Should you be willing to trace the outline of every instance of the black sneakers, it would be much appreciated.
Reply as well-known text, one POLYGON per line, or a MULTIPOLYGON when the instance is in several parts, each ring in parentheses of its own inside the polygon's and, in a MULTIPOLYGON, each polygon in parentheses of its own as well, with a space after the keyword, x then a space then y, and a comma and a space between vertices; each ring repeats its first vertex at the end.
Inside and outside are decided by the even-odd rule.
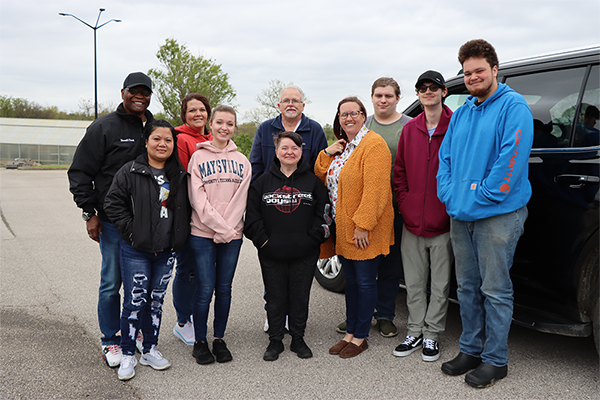
POLYGON ((202 340, 204 341, 195 342, 192 354, 196 360, 198 364, 204 365, 214 363, 215 359, 213 355, 210 351, 206 340, 202 340))
POLYGON ((277 360, 280 353, 284 351, 284 346, 282 342, 283 341, 275 340, 271 340, 270 343, 265 352, 263 358, 266 361, 273 361, 277 360))
POLYGON ((217 363, 221 363, 228 362, 232 360, 232 354, 228 349, 223 339, 214 339, 213 344, 213 348, 212 352, 216 358, 217 363))
POLYGON ((439 346, 437 341, 430 339, 423 339, 422 357, 423 361, 430 362, 437 361, 440 356, 439 346))
POLYGON ((300 338, 294 339, 293 337, 290 348, 291 351, 296 353, 299 358, 309 358, 313 357, 313 353, 312 352, 303 339, 304 338, 300 338))
POLYGON ((423 334, 418 337, 410 336, 406 336, 405 340, 398 346, 397 346, 393 352, 393 355, 399 357, 404 357, 409 355, 416 350, 422 346, 423 338, 423 334))

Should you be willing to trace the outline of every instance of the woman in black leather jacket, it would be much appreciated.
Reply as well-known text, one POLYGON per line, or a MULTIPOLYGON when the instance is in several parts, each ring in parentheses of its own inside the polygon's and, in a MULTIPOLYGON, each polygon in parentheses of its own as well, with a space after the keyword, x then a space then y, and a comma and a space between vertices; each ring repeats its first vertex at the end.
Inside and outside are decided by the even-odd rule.
POLYGON ((160 370, 166 369, 171 365, 156 348, 162 315, 162 306, 175 261, 175 251, 182 247, 190 231, 190 208, 187 193, 187 173, 179 162, 176 146, 176 131, 167 121, 156 120, 145 128, 146 151, 134 161, 127 163, 117 172, 106 197, 104 208, 111 221, 121 232, 120 261, 124 295, 121 323, 121 345, 123 356, 118 374, 119 380, 128 380, 134 376, 136 340, 139 329, 143 334, 143 350, 139 363, 160 370))

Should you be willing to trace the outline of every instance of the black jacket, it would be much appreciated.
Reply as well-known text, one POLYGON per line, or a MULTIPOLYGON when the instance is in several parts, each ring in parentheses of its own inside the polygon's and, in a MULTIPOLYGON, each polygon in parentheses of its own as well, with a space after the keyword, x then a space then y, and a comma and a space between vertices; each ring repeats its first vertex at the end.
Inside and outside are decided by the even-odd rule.
POLYGON ((313 173, 304 157, 300 158, 297 169, 290 177, 286 177, 280 170, 280 161, 275 157, 268 172, 262 175, 250 186, 245 220, 244 231, 245 236, 250 239, 259 250, 259 255, 276 260, 301 258, 319 252, 319 246, 329 237, 329 229, 325 221, 326 206, 328 202, 328 195, 327 190, 323 184, 313 173), (268 240, 267 245, 261 247, 268 240))
MULTIPOLYGON (((87 212, 97 211, 99 218, 104 221, 109 221, 103 209, 104 200, 115 174, 125 163, 135 160, 144 150, 143 127, 142 119, 132 114, 127 114, 121 102, 116 111, 101 117, 96 120, 87 128, 86 133, 77 148, 73 158, 73 162, 68 171, 71 192, 78 207, 87 212)), ((150 123, 154 119, 150 111, 145 111, 146 123, 150 123)))
MULTIPOLYGON (((105 200, 104 209, 110 220, 119 230, 123 239, 134 248, 150 252, 158 252, 164 250, 161 246, 160 214, 161 204, 159 197, 160 188, 154 177, 148 164, 147 154, 145 152, 135 160, 125 164, 116 174, 105 200)), ((176 201, 172 210, 173 214, 173 221, 170 242, 172 251, 176 251, 182 247, 190 233, 191 208, 189 204, 187 186, 187 172, 180 166, 179 176, 170 180, 179 179, 179 187, 176 201)))

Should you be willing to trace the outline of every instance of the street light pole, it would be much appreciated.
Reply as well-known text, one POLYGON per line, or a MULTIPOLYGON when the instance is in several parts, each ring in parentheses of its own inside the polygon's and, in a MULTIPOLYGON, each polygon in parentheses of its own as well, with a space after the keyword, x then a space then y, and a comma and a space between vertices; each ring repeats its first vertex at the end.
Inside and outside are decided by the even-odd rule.
POLYGON ((106 10, 104 8, 100 8, 97 20, 94 26, 91 25, 72 14, 64 13, 59 13, 60 16, 69 16, 74 18, 94 30, 94 80, 95 102, 95 119, 99 118, 98 117, 98 100, 97 77, 97 60, 96 31, 100 28, 104 26, 113 21, 116 22, 121 22, 121 19, 112 19, 100 25, 98 25, 101 13, 106 10))

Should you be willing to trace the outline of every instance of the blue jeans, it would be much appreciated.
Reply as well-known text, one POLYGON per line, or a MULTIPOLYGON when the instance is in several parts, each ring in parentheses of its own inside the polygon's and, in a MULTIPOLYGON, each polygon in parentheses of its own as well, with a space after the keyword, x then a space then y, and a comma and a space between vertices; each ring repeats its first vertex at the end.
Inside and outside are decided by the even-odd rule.
POLYGON ((183 248, 176 252, 177 263, 176 264, 176 271, 172 286, 173 304, 176 311, 177 318, 177 322, 182 325, 188 322, 193 312, 193 303, 196 290, 196 277, 194 269, 194 260, 192 256, 188 238, 183 248))
POLYGON ((102 259, 98 304, 98 317, 100 329, 103 335, 101 339, 103 345, 110 345, 119 344, 121 339, 118 335, 120 328, 121 300, 119 291, 121 287, 121 275, 119 259, 120 240, 120 231, 112 224, 102 220, 102 232, 99 243, 102 259))
POLYGON ((402 235, 403 223, 403 219, 400 214, 396 214, 394 221, 395 244, 390 247, 390 253, 382 259, 378 267, 377 288, 377 299, 374 316, 377 320, 386 320, 393 321, 395 317, 396 301, 399 289, 400 282, 403 276, 403 267, 400 248, 402 235))
POLYGON ((508 365, 508 338, 513 312, 513 287, 509 273, 517 243, 524 230, 524 223, 528 214, 527 207, 505 214, 471 222, 451 220, 451 238, 456 264, 457 291, 463 328, 459 343, 460 351, 471 356, 481 357, 486 364, 499 367, 508 365))
POLYGON ((373 259, 360 261, 347 259, 341 256, 338 256, 342 265, 346 280, 345 298, 346 302, 346 310, 347 334, 353 334, 356 339, 364 339, 368 337, 373 314, 377 300, 377 284, 376 280, 378 267, 383 256, 380 255, 373 259))
POLYGON ((195 338, 197 342, 206 340, 207 334, 207 324, 210 305, 214 293, 215 297, 213 329, 214 338, 223 338, 225 332, 231 304, 231 288, 243 239, 237 239, 227 243, 215 243, 212 239, 195 236, 190 236, 189 241, 195 262, 196 290, 193 307, 195 338))
POLYGON ((135 355, 137 333, 141 328, 144 338, 144 351, 148 351, 152 346, 157 344, 162 317, 162 308, 175 261, 175 253, 167 250, 156 253, 142 251, 134 248, 125 242, 121 240, 120 260, 124 294, 123 309, 121 319, 121 347, 124 355, 135 355))

